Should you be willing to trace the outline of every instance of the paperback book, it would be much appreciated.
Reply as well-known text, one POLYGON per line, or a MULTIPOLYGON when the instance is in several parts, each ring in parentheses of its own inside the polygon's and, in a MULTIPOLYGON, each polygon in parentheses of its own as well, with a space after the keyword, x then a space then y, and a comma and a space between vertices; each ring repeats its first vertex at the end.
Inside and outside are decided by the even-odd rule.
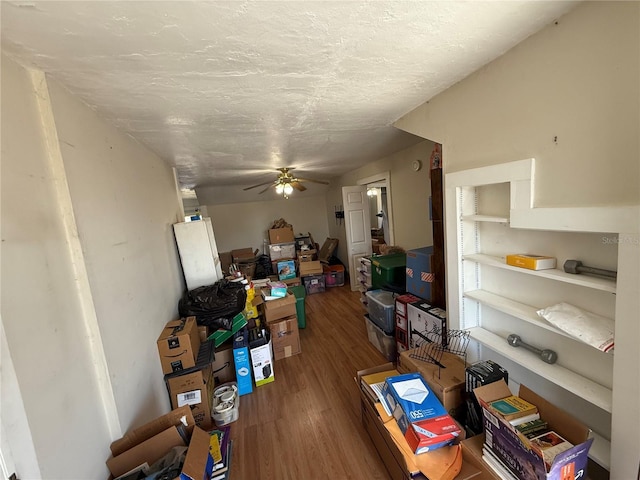
POLYGON ((549 429, 548 423, 542 419, 536 419, 536 420, 524 422, 517 425, 515 425, 516 430, 518 431, 526 437, 530 439, 537 436, 547 432, 549 429))
POLYGON ((548 469, 557 455, 575 446, 569 442, 552 430, 548 432, 530 439, 530 448, 543 458, 543 459, 548 469))
POLYGON ((514 420, 523 417, 537 414, 538 411, 536 406, 515 395, 512 395, 489 403, 489 407, 496 413, 508 421, 514 420))

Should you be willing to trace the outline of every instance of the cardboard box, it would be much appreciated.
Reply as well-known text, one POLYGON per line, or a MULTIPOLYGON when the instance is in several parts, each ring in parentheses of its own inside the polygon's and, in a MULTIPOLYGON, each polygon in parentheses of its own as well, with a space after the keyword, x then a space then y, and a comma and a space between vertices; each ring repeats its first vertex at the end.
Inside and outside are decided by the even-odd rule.
POLYGON ((186 405, 190 407, 196 424, 207 431, 212 425, 212 419, 211 414, 214 384, 212 365, 214 361, 214 341, 209 341, 203 344, 199 352, 198 360, 195 367, 179 372, 169 374, 164 377, 171 404, 173 409, 186 405))
POLYGON ((541 457, 528 448, 527 438, 518 433, 507 421, 491 413, 487 407, 489 402, 503 398, 512 394, 506 383, 501 380, 475 389, 474 394, 483 407, 484 424, 486 436, 485 445, 517 478, 531 478, 553 480, 562 480, 566 478, 586 478, 588 453, 594 438, 588 438, 589 431, 588 427, 566 412, 558 408, 521 384, 517 396, 537 406, 541 418, 547 421, 551 429, 575 446, 557 455, 548 471, 541 457))
POLYGON ((338 245, 338 238, 327 238, 325 241, 318 254, 318 260, 323 263, 328 263, 331 257, 336 249, 338 245))
POLYGON ((205 342, 210 334, 209 327, 204 325, 199 325, 198 327, 198 331, 200 340, 200 344, 201 343, 205 342))
POLYGON ((233 355, 237 382, 238 392, 239 395, 243 395, 253 392, 252 369, 250 360, 249 345, 248 330, 244 328, 234 335, 233 348, 233 355))
POLYGON ((297 252, 297 257, 299 262, 307 262, 311 261, 316 260, 317 251, 315 249, 312 249, 308 250, 301 250, 297 252))
POLYGON ((277 360, 289 357, 300 353, 301 351, 297 316, 295 315, 269 324, 268 326, 272 341, 274 359, 277 360))
POLYGON ((233 263, 244 263, 255 262, 255 254, 252 248, 247 247, 247 248, 236 249, 231 251, 231 254, 233 263))
POLYGON ((290 243, 285 243, 269 244, 269 255, 271 260, 290 259, 296 258, 296 254, 295 243, 289 242, 290 243))
POLYGON ((285 279, 281 281, 283 282, 289 287, 301 285, 301 278, 299 277, 294 277, 296 278, 285 279))
POLYGON ((277 244, 282 243, 295 242, 295 238, 293 230, 291 227, 283 227, 285 228, 271 229, 268 230, 269 240, 271 244, 277 244))
POLYGON ((195 422, 189 406, 184 406, 174 410, 126 433, 123 437, 111 443, 110 448, 112 454, 115 458, 128 450, 173 426, 184 425, 189 434, 194 430, 195 422))
POLYGON ((212 419, 211 414, 214 383, 211 365, 188 373, 179 375, 175 374, 170 375, 165 378, 171 401, 172 408, 177 408, 184 405, 189 405, 192 410, 196 425, 206 430, 212 427, 212 419))
POLYGON ((419 373, 408 373, 386 379, 382 391, 383 398, 396 420, 412 451, 419 454, 449 445, 456 441, 462 432, 452 417, 447 412, 419 373))
POLYGON ((220 263, 223 276, 229 275, 230 271, 230 267, 233 262, 233 258, 231 252, 220 252, 219 255, 220 263))
POLYGON ((444 346, 447 346, 446 327, 446 311, 433 307, 429 304, 424 302, 422 303, 415 303, 407 305, 407 312, 408 326, 410 330, 410 348, 414 348, 425 342, 425 336, 431 341, 440 343, 444 346))
POLYGON ((429 246, 406 251, 406 291, 419 297, 427 301, 431 301, 431 294, 432 290, 431 285, 434 281, 433 266, 432 258, 434 253, 433 246, 429 246))
POLYGON ((398 369, 399 373, 419 372, 445 409, 453 417, 459 419, 464 412, 465 402, 465 365, 463 359, 456 355, 445 351, 439 360, 440 366, 411 356, 420 354, 420 349, 412 349, 400 353, 398 360, 398 369))
POLYGON ((215 358, 212 367, 212 371, 215 384, 218 385, 225 383, 231 382, 236 380, 236 376, 234 367, 233 350, 233 344, 228 342, 215 349, 215 358))
POLYGON ((294 260, 288 260, 284 261, 278 261, 277 266, 278 278, 281 280, 296 278, 296 268, 294 260))
POLYGON ((187 446, 177 427, 172 426, 116 456, 110 458, 105 462, 113 477, 118 477, 146 462, 150 465, 163 457, 175 446, 187 446))
POLYGON ((249 332, 249 347, 254 379, 256 386, 261 386, 272 382, 275 380, 273 364, 272 345, 271 338, 268 330, 265 330, 263 336, 257 338, 257 333, 259 329, 254 329, 249 332))
POLYGON ((506 256, 506 263, 509 265, 533 270, 554 269, 556 266, 556 258, 548 256, 525 254, 511 254, 506 256))
POLYGON ((180 480, 185 480, 206 479, 211 478, 213 470, 214 461, 210 453, 210 435, 202 429, 195 427, 189 443, 188 449, 182 469, 178 478, 180 480))
POLYGON ((296 297, 287 291, 287 295, 283 298, 279 298, 272 300, 264 301, 260 302, 262 312, 266 323, 273 322, 296 314, 296 297))
POLYGON ((200 344, 200 334, 197 326, 195 317, 189 317, 185 319, 173 320, 166 324, 157 340, 157 344, 163 373, 166 374, 186 369, 195 366, 200 344))
POLYGON ((323 275, 323 269, 322 265, 320 261, 309 261, 307 262, 303 262, 299 264, 300 276, 302 277, 314 275, 323 275))

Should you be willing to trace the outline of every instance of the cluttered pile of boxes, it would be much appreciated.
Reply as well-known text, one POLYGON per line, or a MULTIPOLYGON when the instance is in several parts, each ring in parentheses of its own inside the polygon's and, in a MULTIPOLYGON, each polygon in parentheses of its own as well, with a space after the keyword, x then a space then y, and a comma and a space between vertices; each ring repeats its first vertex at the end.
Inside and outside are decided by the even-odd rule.
MULTIPOLYGON (((305 327, 304 287, 298 285, 290 286, 274 279, 266 279, 255 285, 251 279, 240 272, 223 280, 240 286, 246 293, 246 303, 243 310, 230 319, 229 328, 219 328, 212 331, 193 315, 170 321, 165 325, 157 339, 157 346, 162 373, 173 411, 168 414, 130 432, 112 446, 112 457, 106 462, 114 478, 130 480, 147 477, 150 472, 159 473, 148 467, 164 458, 175 447, 184 447, 183 457, 175 462, 164 459, 163 468, 170 464, 183 469, 184 455, 197 455, 198 474, 187 478, 211 478, 203 473, 222 479, 227 471, 232 441, 223 442, 229 435, 231 424, 239 418, 240 396, 252 393, 254 389, 275 381, 274 362, 301 353, 299 329, 305 327), (202 451, 206 435, 207 451, 211 442, 212 451, 220 451, 219 458, 207 458, 202 451), (213 448, 214 435, 217 440, 218 449, 213 448)), ((174 468, 173 474, 165 478, 178 477, 180 472, 174 468)))
POLYGON ((446 335, 446 311, 432 304, 431 296, 434 277, 432 272, 433 256, 433 247, 429 246, 398 253, 361 258, 359 270, 361 299, 368 311, 364 316, 369 341, 390 361, 394 361, 400 353, 437 337, 441 338, 446 335))
POLYGON ((508 372, 490 359, 467 365, 464 357, 445 352, 436 363, 421 356, 418 348, 400 352, 396 365, 389 363, 357 372, 356 380, 360 388, 362 420, 392 479, 457 479, 560 480, 586 477, 588 454, 592 441, 586 426, 522 384, 515 396, 508 387, 508 372))
MULTIPOLYGON (((307 295, 324 292, 326 287, 344 286, 345 270, 343 265, 332 265, 331 261, 338 244, 338 239, 328 237, 320 249, 310 233, 294 235, 293 227, 282 218, 273 222, 267 232, 269 241, 268 248, 268 254, 270 261, 270 270, 277 279, 284 282, 289 286, 302 285, 305 289, 307 295)), ((249 248, 244 248, 231 251, 231 256, 238 269, 247 275, 253 277, 256 254, 249 248)))
POLYGON ((468 332, 447 330, 446 311, 431 304, 435 278, 433 274, 433 247, 425 247, 400 253, 362 258, 359 270, 362 302, 366 307, 365 321, 369 340, 391 363, 358 372, 363 422, 393 479, 427 478, 434 480, 443 478, 461 480, 486 478, 515 480, 561 480, 585 477, 590 445, 589 428, 521 384, 518 395, 513 395, 508 386, 508 372, 492 360, 466 364, 468 332), (536 415, 516 419, 510 414, 497 410, 497 404, 509 404, 507 399, 513 397, 515 405, 532 404, 536 415), (368 382, 383 382, 372 390, 368 382), (439 403, 427 404, 435 397, 439 403))

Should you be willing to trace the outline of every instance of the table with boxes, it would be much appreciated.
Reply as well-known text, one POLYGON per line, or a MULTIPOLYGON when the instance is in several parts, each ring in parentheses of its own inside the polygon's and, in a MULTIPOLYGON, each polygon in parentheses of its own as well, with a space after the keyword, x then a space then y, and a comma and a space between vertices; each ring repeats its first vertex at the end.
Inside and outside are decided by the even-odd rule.
POLYGON ((509 480, 562 480, 588 477, 587 468, 596 468, 588 457, 593 440, 589 435, 588 427, 524 385, 520 385, 515 395, 507 384, 509 376, 507 371, 492 360, 485 360, 466 365, 465 358, 445 351, 438 364, 421 357, 419 348, 400 352, 396 367, 391 363, 357 372, 356 381, 360 389, 362 420, 392 479, 439 478, 509 480), (436 441, 434 426, 419 423, 432 415, 433 411, 427 415, 419 409, 429 396, 433 396, 460 428, 456 439, 448 441, 443 437, 441 448, 431 452, 428 445, 436 441), (381 407, 388 397, 385 393, 393 386, 417 379, 421 382, 408 384, 392 393, 391 406, 403 410, 390 413, 381 407), (442 457, 430 455, 459 443, 463 460, 460 464, 445 452, 442 457), (379 396, 376 389, 367 392, 366 382, 384 382, 379 396), (469 423, 479 410, 480 429, 469 428, 469 423), (440 470, 432 470, 434 461, 440 465, 440 470), (425 438, 419 434, 427 431, 432 433, 425 438), (423 449, 426 453, 415 454, 423 449), (398 428, 401 435, 394 433, 398 428))

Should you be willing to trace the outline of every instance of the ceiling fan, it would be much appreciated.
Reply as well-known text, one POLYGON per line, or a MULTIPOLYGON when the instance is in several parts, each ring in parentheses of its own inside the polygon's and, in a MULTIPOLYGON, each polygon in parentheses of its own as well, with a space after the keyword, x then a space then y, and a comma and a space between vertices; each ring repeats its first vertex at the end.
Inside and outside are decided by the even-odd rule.
POLYGON ((272 188, 275 188, 277 194, 283 195, 286 200, 295 189, 301 192, 307 189, 301 182, 310 182, 327 185, 329 184, 329 182, 298 177, 294 176, 291 172, 292 168, 285 167, 277 169, 280 172, 276 180, 265 182, 242 189, 246 191, 262 186, 269 185, 258 193, 261 194, 272 188))

